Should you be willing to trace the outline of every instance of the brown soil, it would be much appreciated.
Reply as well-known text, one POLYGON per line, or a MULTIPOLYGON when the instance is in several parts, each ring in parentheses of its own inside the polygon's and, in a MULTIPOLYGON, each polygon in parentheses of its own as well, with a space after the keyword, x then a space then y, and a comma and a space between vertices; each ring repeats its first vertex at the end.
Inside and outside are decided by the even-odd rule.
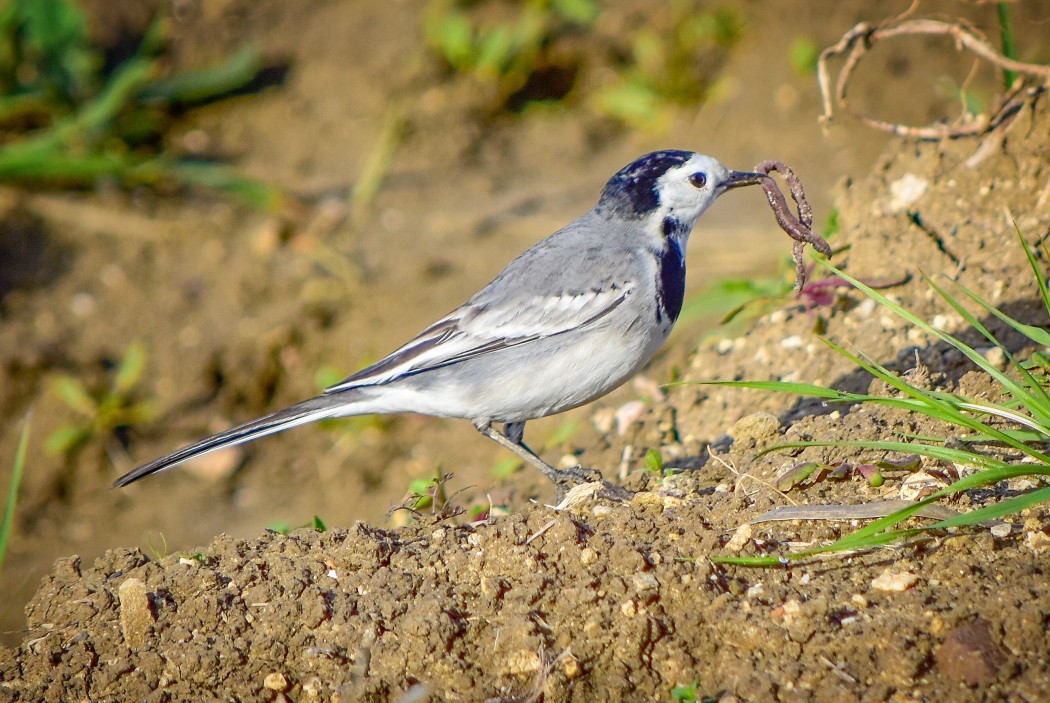
MULTIPOLYGON (((918 145, 899 141, 870 169, 881 140, 844 121, 825 137, 816 128, 813 77, 794 75, 784 60, 790 40, 805 33, 824 46, 865 15, 861 1, 814 11, 807 3, 746 3, 744 40, 710 71, 722 87, 699 112, 682 111, 658 138, 615 131, 581 104, 494 120, 480 117, 482 95, 431 67, 418 43, 418 7, 390 3, 206 3, 178 24, 177 63, 203 65, 250 37, 293 68, 280 89, 188 113, 174 140, 206 141, 246 170, 304 194, 339 194, 359 174, 391 104, 409 105, 409 127, 374 208, 351 226, 321 227, 325 206, 293 223, 201 198, 189 202, 147 194, 2 192, 4 257, 15 262, 0 278, 1 456, 12 456, 22 416, 33 407, 33 447, 19 503, 16 537, 2 578, 8 646, 0 646, 0 700, 532 700, 669 700, 672 687, 697 681, 697 694, 749 700, 1044 700, 1050 687, 1049 507, 1014 516, 1011 530, 934 536, 906 547, 768 571, 719 567, 708 557, 733 553, 736 528, 784 502, 859 503, 898 495, 900 474, 878 490, 861 481, 825 482, 785 497, 768 487, 783 465, 804 460, 872 460, 880 455, 838 448, 757 455, 772 444, 801 439, 872 439, 950 431, 899 412, 839 407, 740 390, 686 384, 661 394, 652 380, 632 384, 589 409, 529 426, 533 444, 576 456, 636 492, 627 501, 597 496, 560 512, 541 505, 553 495, 530 470, 499 480, 489 469, 505 457, 465 424, 410 417, 291 432, 245 451, 112 492, 107 486, 120 472, 186 441, 316 392, 314 372, 327 365, 345 374, 386 352, 470 294, 516 252, 587 208, 606 177, 639 153, 668 144, 711 152, 737 169, 770 157, 792 164, 808 185, 820 220, 831 208, 831 184, 850 173, 840 190, 836 264, 866 281, 912 279, 889 292, 919 316, 965 333, 961 320, 932 295, 917 270, 961 280, 1015 316, 1046 326, 1010 217, 1031 242, 1049 233, 1050 125, 1045 97, 1034 98, 1007 130, 989 139, 918 145), (108 369, 134 339, 150 354, 140 396, 155 400, 163 415, 123 439, 100 440, 66 461, 45 455, 40 440, 72 416, 48 389, 60 372, 104 388, 108 369), (453 470, 457 504, 510 506, 474 523, 425 515, 403 526, 374 527, 414 480, 440 467, 453 470), (685 472, 659 480, 640 470, 652 447, 685 472), (894 185, 919 179, 927 190, 904 209, 894 203, 894 185), (273 522, 306 523, 317 513, 331 529, 265 532, 273 522), (618 431, 611 413, 639 399, 638 420, 618 431), (916 577, 902 592, 884 590, 877 577, 887 572, 916 577)), ((694 342, 703 327, 684 324, 645 379, 787 379, 864 391, 872 384, 814 335, 818 315, 831 337, 934 387, 992 393, 962 358, 849 290, 835 306, 810 313, 786 299, 739 338, 694 342)), ((769 274, 788 247, 757 191, 715 207, 693 235, 692 291, 716 277, 769 274)), ((940 113, 944 101, 910 99, 939 72, 967 73, 952 48, 933 44, 872 60, 877 77, 856 87, 870 109, 920 122, 940 113)), ((741 553, 775 553, 847 532, 842 522, 756 524, 741 553)), ((962 510, 1033 486, 1019 480, 997 491, 974 491, 949 506, 962 510)), ((1046 22, 1018 7, 1021 46, 1039 46, 1046 22)), ((636 21, 641 3, 620 3, 607 13, 606 33, 636 21)), ((939 6, 986 22, 990 8, 939 6)))

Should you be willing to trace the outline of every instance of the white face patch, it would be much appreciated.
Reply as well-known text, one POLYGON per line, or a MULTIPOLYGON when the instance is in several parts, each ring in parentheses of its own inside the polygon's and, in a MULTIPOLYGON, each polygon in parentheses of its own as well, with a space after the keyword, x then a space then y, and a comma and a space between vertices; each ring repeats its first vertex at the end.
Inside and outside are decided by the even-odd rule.
POLYGON ((697 154, 684 164, 670 169, 657 180, 657 188, 660 198, 658 211, 660 217, 672 216, 689 228, 717 198, 721 191, 721 187, 731 172, 718 161, 709 156, 697 154))

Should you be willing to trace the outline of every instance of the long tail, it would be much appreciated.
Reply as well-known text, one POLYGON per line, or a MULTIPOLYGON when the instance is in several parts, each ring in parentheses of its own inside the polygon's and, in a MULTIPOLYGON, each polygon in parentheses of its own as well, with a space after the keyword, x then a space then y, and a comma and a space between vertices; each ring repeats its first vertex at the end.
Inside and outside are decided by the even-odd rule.
POLYGON ((116 480, 112 487, 122 487, 149 475, 168 469, 196 457, 221 449, 244 443, 314 421, 346 414, 346 406, 354 402, 344 393, 316 397, 259 418, 201 440, 131 471, 116 480))

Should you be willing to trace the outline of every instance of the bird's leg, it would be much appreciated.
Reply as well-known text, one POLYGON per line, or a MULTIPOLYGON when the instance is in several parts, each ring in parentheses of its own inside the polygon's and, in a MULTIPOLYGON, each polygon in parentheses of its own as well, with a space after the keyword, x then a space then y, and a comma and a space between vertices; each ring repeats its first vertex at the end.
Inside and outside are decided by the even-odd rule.
POLYGON ((503 433, 493 427, 491 421, 474 421, 475 428, 485 436, 511 451, 545 475, 556 486, 558 502, 560 502, 566 491, 577 485, 602 479, 600 472, 579 466, 568 469, 558 469, 546 463, 523 442, 524 422, 505 423, 503 433))

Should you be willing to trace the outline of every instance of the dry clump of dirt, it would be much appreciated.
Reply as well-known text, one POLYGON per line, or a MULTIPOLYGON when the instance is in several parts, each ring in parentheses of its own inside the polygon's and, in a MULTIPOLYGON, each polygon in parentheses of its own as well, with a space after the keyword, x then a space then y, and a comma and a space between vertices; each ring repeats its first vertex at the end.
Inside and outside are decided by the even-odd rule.
MULTIPOLYGON (((6 693, 18 701, 203 699, 254 700, 283 693, 295 700, 393 700, 420 685, 436 700, 522 700, 541 692, 550 700, 596 700, 615 690, 623 700, 658 700, 675 685, 698 680, 708 693, 729 692, 744 700, 882 700, 915 689, 932 699, 975 700, 1009 690, 1034 700, 1046 683, 1046 647, 1038 602, 1002 595, 998 575, 1020 592, 1039 594, 1046 576, 1014 538, 939 540, 900 555, 884 553, 781 571, 728 571, 712 566, 705 557, 724 548, 749 503, 730 492, 698 493, 688 479, 671 479, 623 504, 587 503, 571 513, 537 508, 487 523, 468 525, 432 523, 387 531, 360 524, 349 530, 265 535, 253 541, 221 537, 200 552, 153 561, 139 551, 113 550, 85 569, 75 557, 59 561, 27 610, 31 635, 2 671, 6 693), (979 619, 993 624, 985 635, 964 639, 952 661, 976 657, 987 670, 970 690, 939 665, 943 641, 979 619), (903 593, 875 579, 886 581, 915 580, 903 593), (965 583, 959 584, 959 561, 966 562, 965 583)), ((795 539, 794 530, 777 528, 775 537, 756 529, 754 544, 795 539)))
MULTIPOLYGON (((1047 638, 1050 508, 1030 508, 1005 529, 929 537, 906 547, 773 570, 724 569, 707 560, 713 554, 783 552, 795 544, 833 538, 853 528, 835 523, 744 523, 785 500, 863 503, 898 491, 896 476, 878 490, 861 481, 831 482, 783 497, 768 486, 784 462, 851 460, 872 456, 840 448, 756 456, 759 450, 790 439, 881 439, 899 432, 945 432, 903 413, 866 408, 823 408, 810 403, 731 389, 685 385, 618 437, 608 437, 582 458, 594 465, 616 465, 627 443, 696 469, 662 479, 634 474, 626 484, 639 492, 623 503, 598 498, 559 512, 539 505, 479 524, 429 520, 392 531, 369 527, 218 540, 199 551, 153 559, 137 551, 113 550, 87 568, 74 557, 58 561, 27 609, 28 633, 19 648, 0 653, 0 697, 15 700, 394 700, 415 690, 435 700, 525 700, 668 699, 673 686, 695 682, 699 693, 733 700, 860 701, 920 699, 933 701, 1042 700, 1050 686, 1050 643, 1047 638)), ((1050 125, 1043 96, 1033 96, 1012 124, 986 140, 897 146, 869 178, 845 188, 840 217, 849 249, 834 259, 861 279, 912 279, 889 292, 918 315, 965 334, 962 324, 931 295, 915 268, 961 280, 1015 315, 1033 310, 1037 296, 1007 210, 1031 242, 1050 233, 1047 186, 1050 175, 1050 125)), ((835 307, 811 313, 791 307, 763 317, 744 338, 705 344, 694 357, 688 378, 792 379, 863 391, 873 384, 813 336, 815 314, 824 316, 829 337, 855 345, 929 387, 991 392, 960 358, 851 291, 835 307)), ((996 498, 989 490, 968 494, 951 507, 963 508, 996 498)))

